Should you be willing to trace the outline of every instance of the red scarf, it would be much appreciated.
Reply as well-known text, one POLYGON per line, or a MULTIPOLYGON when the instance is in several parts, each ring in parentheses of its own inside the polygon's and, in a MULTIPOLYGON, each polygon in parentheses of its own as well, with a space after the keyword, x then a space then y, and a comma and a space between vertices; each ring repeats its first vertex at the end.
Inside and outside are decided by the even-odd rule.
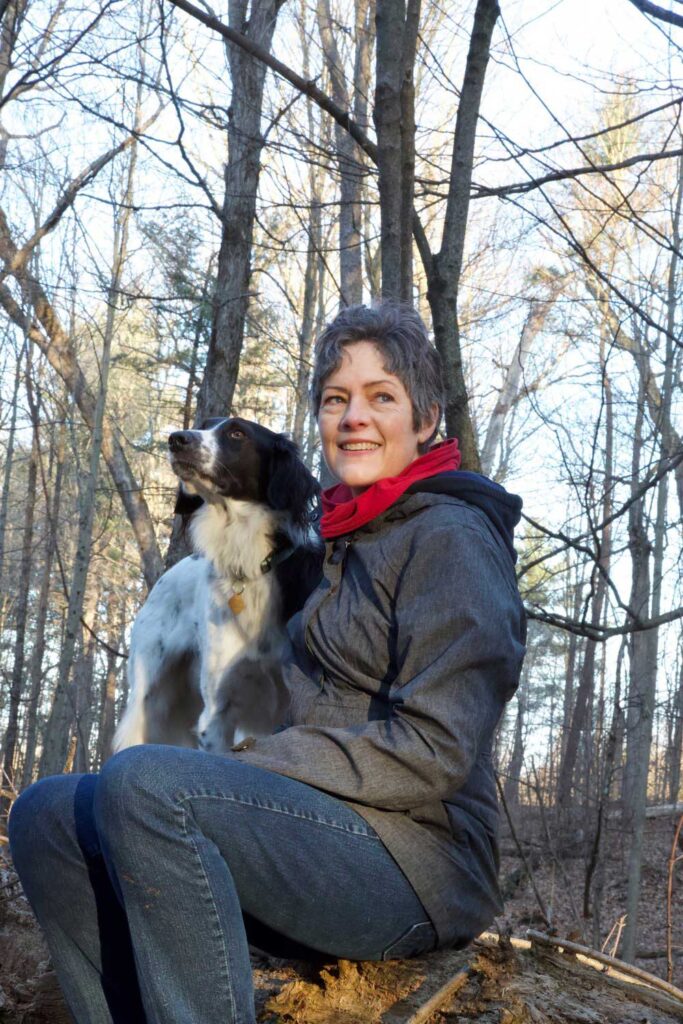
POLYGON ((323 515, 321 519, 322 534, 325 540, 346 534, 369 522, 388 508, 415 482, 445 471, 458 470, 461 458, 457 440, 453 437, 431 447, 428 452, 412 461, 396 476, 382 479, 374 483, 358 496, 354 498, 349 487, 340 483, 322 492, 323 515))

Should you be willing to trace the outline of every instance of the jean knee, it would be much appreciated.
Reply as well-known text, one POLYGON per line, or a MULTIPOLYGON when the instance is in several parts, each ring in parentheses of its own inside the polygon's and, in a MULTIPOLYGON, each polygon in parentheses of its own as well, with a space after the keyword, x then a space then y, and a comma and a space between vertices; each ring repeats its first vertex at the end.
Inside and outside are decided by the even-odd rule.
POLYGON ((117 753, 106 762, 100 773, 94 799, 94 815, 98 830, 103 837, 114 839, 123 832, 139 818, 145 818, 149 810, 173 781, 172 767, 169 763, 169 748, 155 745, 136 745, 117 753))
POLYGON ((70 829, 75 838, 74 794, 79 781, 78 776, 56 776, 46 778, 34 783, 15 800, 9 816, 8 831, 10 850, 13 862, 20 875, 29 870, 31 864, 37 859, 44 858, 54 846, 54 839, 70 829))

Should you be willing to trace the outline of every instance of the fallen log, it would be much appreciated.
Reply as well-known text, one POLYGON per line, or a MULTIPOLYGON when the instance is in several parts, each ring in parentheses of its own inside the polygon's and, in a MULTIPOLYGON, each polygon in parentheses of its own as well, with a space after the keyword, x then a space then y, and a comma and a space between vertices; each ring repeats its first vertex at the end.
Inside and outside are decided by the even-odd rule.
POLYGON ((583 957, 611 968, 620 974, 633 977, 653 988, 659 989, 680 1003, 683 1013, 683 990, 658 977, 635 966, 610 956, 602 952, 566 939, 552 936, 529 929, 526 934, 531 942, 582 955, 583 957))
POLYGON ((566 956, 567 942, 540 934, 548 943, 512 937, 499 938, 487 932, 464 952, 440 951, 415 960, 380 963, 354 963, 343 961, 326 966, 314 977, 295 977, 262 1003, 258 1019, 265 1024, 415 1024, 434 1024, 445 1019, 488 1019, 513 1024, 640 1024, 645 1020, 656 1020, 658 1024, 680 1024, 683 1004, 680 991, 648 973, 617 962, 617 968, 600 963, 595 951, 582 946, 590 955, 566 956))

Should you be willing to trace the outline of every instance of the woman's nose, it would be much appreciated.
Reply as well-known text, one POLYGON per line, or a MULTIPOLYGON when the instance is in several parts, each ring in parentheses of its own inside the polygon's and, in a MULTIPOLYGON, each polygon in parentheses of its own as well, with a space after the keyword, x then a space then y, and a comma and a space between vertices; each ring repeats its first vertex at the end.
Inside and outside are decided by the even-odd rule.
POLYGON ((341 422, 341 426, 347 429, 353 429, 369 422, 369 409, 367 401, 362 397, 350 397, 345 407, 341 422))

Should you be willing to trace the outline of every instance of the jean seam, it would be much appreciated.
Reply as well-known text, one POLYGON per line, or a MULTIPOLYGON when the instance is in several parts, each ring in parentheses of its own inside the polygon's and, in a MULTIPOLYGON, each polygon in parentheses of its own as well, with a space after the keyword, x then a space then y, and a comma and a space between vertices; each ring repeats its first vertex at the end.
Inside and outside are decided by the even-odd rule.
POLYGON ((271 811, 287 816, 325 826, 345 833, 349 835, 374 841, 382 842, 376 834, 354 829, 319 817, 309 813, 303 813, 270 804, 264 804, 257 801, 223 794, 195 792, 175 797, 177 803, 183 804, 194 799, 216 799, 251 807, 261 810, 271 811))
POLYGON ((187 826, 188 814, 186 807, 180 806, 184 837, 189 840, 199 863, 202 875, 210 900, 214 915, 214 923, 217 927, 218 934, 223 953, 224 984, 229 997, 231 1018, 237 1022, 238 1018, 232 982, 232 973, 229 960, 229 954, 216 902, 200 852, 196 843, 187 826))
POLYGON ((423 920, 415 922, 405 930, 382 950, 382 960, 389 959, 388 955, 398 946, 406 940, 418 934, 421 934, 424 929, 429 929, 428 934, 432 939, 435 935, 435 931, 431 920, 423 920))

